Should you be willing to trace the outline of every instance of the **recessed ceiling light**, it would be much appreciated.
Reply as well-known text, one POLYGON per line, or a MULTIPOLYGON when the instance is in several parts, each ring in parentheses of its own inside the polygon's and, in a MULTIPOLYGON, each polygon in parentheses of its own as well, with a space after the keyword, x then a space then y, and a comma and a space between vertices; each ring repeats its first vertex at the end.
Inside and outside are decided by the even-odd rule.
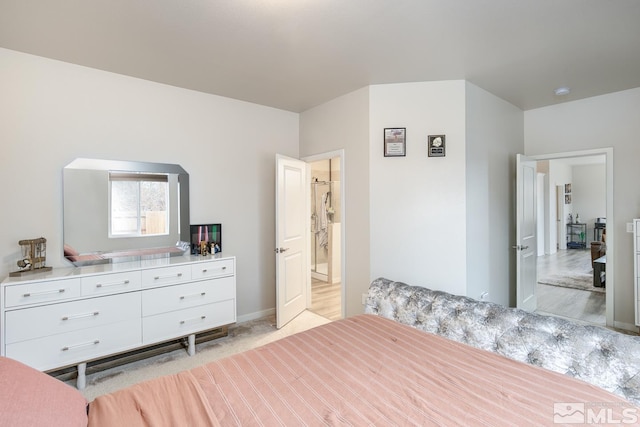
POLYGON ((570 88, 568 87, 560 87, 554 90, 555 95, 560 96, 568 95, 570 92, 570 88))

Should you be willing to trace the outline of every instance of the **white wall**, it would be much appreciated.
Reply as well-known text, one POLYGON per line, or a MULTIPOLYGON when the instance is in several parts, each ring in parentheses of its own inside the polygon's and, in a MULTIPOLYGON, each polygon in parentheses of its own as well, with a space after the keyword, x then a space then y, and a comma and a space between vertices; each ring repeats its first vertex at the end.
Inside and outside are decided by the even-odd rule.
POLYGON ((242 317, 273 310, 275 306, 275 213, 275 153, 298 157, 299 115, 289 112, 151 82, 7 50, 0 48, 0 139, 2 146, 0 161, 0 180, 2 184, 2 211, 0 225, 0 277, 17 268, 15 263, 19 256, 18 240, 43 236, 48 239, 47 263, 55 267, 66 265, 62 257, 62 168, 76 157, 150 161, 179 164, 190 173, 191 223, 219 222, 223 224, 223 245, 225 253, 237 256, 238 315, 242 317))
POLYGON ((633 285, 632 234, 627 233, 625 224, 635 217, 640 216, 640 192, 638 188, 640 177, 638 136, 640 132, 640 88, 629 90, 543 108, 525 111, 525 152, 529 155, 546 154, 612 147, 613 155, 614 219, 607 218, 607 231, 615 230, 615 259, 614 264, 615 278, 614 321, 629 325, 634 324, 634 298, 633 285))
POLYGON ((346 315, 350 316, 362 313, 364 308, 361 303, 361 295, 367 291, 371 281, 369 267, 370 246, 369 239, 369 88, 363 88, 301 113, 300 118, 300 156, 305 157, 337 150, 344 149, 344 162, 341 166, 345 189, 345 204, 341 207, 345 229, 345 265, 342 266, 346 275, 345 286, 346 315))
POLYGON ((372 279, 381 276, 478 298, 483 291, 489 291, 490 299, 506 304, 515 299, 511 249, 514 223, 513 180, 515 153, 523 151, 523 111, 465 81, 446 81, 372 86, 336 99, 301 114, 301 155, 307 155, 347 147, 348 172, 358 183, 347 183, 349 213, 358 200, 357 214, 352 212, 352 221, 347 227, 347 275, 357 280, 347 280, 348 315, 361 311, 360 297, 372 279), (384 127, 407 127, 407 156, 398 158, 384 158, 383 153, 383 131, 384 127), (429 134, 446 134, 447 154, 445 158, 428 158, 426 145, 429 134), (360 204, 364 194, 370 195, 370 210, 360 204), (368 138, 368 152, 363 153, 362 138, 368 138), (370 274, 363 274, 363 268, 369 265, 366 256, 370 256, 370 274), (365 240, 360 233, 370 227, 370 236, 365 240), (358 157, 357 170, 352 167, 353 154, 358 157), (353 220, 360 226, 354 231, 353 220))
POLYGON ((467 296, 478 299, 483 292, 489 292, 489 300, 505 305, 516 305, 515 285, 515 252, 511 248, 515 241, 515 154, 524 152, 523 127, 523 111, 473 84, 466 83, 466 157, 465 161, 466 181, 466 194, 467 296))
POLYGON ((466 294, 466 224, 465 153, 465 81, 443 81, 435 82, 378 85, 370 86, 370 211, 371 277, 384 276, 391 279, 459 294, 466 294), (406 157, 383 157, 383 129, 402 126, 407 129, 406 157), (427 157, 427 136, 437 134, 446 134, 446 158, 427 157))

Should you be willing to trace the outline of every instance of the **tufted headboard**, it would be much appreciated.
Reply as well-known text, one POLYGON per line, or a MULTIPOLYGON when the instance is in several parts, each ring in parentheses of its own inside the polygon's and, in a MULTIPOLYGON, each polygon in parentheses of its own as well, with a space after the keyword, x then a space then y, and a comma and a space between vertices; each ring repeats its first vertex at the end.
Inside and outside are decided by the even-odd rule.
POLYGON ((541 315, 514 308, 510 308, 494 303, 481 301, 393 281, 379 277, 371 283, 365 308, 365 313, 380 315, 410 326, 479 348, 497 353, 507 357, 571 376, 600 387, 621 396, 640 406, 640 337, 622 334, 602 327, 579 324, 556 317, 541 315))

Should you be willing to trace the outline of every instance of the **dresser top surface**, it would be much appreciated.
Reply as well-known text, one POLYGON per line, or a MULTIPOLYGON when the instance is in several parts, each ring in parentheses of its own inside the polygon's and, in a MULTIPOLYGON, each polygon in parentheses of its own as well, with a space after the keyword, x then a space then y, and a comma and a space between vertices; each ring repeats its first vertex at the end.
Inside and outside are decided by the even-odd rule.
POLYGON ((194 264, 219 260, 226 260, 235 258, 236 257, 228 255, 217 254, 213 256, 209 255, 205 256, 193 255, 176 256, 150 259, 129 262, 102 264, 79 267, 68 267, 54 268, 47 272, 42 272, 28 273, 21 276, 11 277, 7 277, 2 281, 2 285, 21 284, 36 281, 50 280, 79 277, 83 276, 99 274, 105 274, 148 269, 181 265, 188 264, 194 264))

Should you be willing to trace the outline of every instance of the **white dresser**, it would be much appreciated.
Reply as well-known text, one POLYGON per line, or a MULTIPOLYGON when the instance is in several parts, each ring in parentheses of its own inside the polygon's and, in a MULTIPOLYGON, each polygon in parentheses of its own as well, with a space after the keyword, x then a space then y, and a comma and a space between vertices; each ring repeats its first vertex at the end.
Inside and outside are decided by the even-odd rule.
POLYGON ((15 359, 42 371, 47 371, 74 365, 78 366, 78 388, 84 389, 86 362, 153 344, 188 336, 190 356, 195 353, 195 333, 236 323, 236 296, 235 257, 185 256, 75 268, 54 269, 50 272, 8 278, 2 282, 0 301, 1 318, 0 349, 2 355, 15 359))
POLYGON ((634 284, 635 306, 635 320, 636 326, 640 326, 640 219, 634 219, 633 222, 634 244, 633 242, 634 251, 633 255, 634 259, 634 284))

